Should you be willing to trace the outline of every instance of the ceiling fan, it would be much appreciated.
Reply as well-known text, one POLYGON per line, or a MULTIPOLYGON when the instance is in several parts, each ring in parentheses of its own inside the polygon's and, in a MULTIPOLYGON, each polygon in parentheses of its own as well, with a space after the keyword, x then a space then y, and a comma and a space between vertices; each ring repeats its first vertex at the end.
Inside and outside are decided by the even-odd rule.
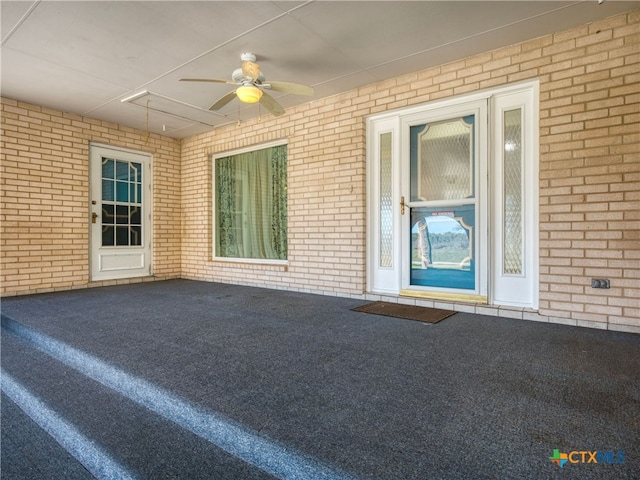
POLYGON ((314 96, 314 91, 312 87, 295 83, 275 81, 267 82, 256 61, 256 57, 251 53, 242 53, 241 58, 241 68, 235 70, 232 75, 232 81, 217 79, 195 78, 181 78, 180 81, 203 82, 224 83, 237 86, 235 90, 223 96, 212 105, 208 110, 219 110, 236 97, 244 103, 259 103, 275 116, 281 116, 284 112, 283 107, 271 96, 263 90, 270 90, 298 95, 314 96))

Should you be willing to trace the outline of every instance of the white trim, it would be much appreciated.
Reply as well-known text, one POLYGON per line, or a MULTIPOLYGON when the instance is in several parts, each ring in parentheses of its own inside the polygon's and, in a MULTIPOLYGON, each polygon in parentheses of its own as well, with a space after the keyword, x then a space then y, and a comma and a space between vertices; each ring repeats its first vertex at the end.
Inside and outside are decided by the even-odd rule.
POLYGON ((538 309, 539 293, 539 228, 538 224, 539 198, 539 160, 538 156, 539 134, 538 83, 536 82, 527 90, 499 93, 492 97, 491 102, 492 143, 491 162, 491 176, 490 180, 492 195, 490 206, 493 213, 491 231, 496 234, 492 242, 493 268, 490 282, 492 286, 490 297, 491 304, 538 309), (502 205, 504 155, 502 150, 503 120, 503 112, 519 108, 522 109, 522 184, 523 206, 523 273, 516 275, 503 273, 502 226, 500 222, 503 216, 502 205))
POLYGON ((272 141, 268 142, 259 144, 254 144, 249 146, 227 151, 219 152, 211 154, 209 160, 214 161, 219 158, 222 158, 241 154, 261 150, 278 146, 288 145, 287 139, 279 139, 272 141))
POLYGON ((89 142, 90 149, 94 147, 97 148, 107 149, 112 151, 116 151, 126 153, 137 155, 142 155, 150 157, 153 157, 153 153, 140 150, 137 150, 130 148, 114 145, 106 144, 95 142, 89 142))
POLYGON ((369 122, 374 122, 385 119, 410 116, 417 113, 421 114, 427 111, 433 110, 449 106, 454 106, 463 103, 473 102, 479 100, 486 100, 493 96, 500 94, 505 94, 528 90, 534 87, 539 93, 539 79, 532 79, 497 87, 493 87, 453 97, 435 100, 430 102, 410 107, 396 109, 370 115, 364 118, 369 122))
POLYGON ((263 265, 286 266, 290 265, 288 260, 261 259, 246 258, 232 257, 214 257, 213 260, 217 262, 236 263, 243 263, 255 265, 258 264, 263 265))
POLYGON ((392 294, 400 291, 401 252, 399 239, 401 234, 401 223, 396 210, 400 208, 400 190, 399 186, 400 166, 400 159, 399 122, 397 118, 391 118, 374 124, 367 121, 366 177, 374 182, 367 181, 366 198, 366 220, 367 224, 366 249, 367 266, 366 270, 367 290, 392 294), (379 210, 378 206, 380 202, 379 177, 379 141, 381 134, 392 133, 392 173, 392 235, 394 239, 392 246, 392 258, 391 267, 381 267, 379 259, 380 246, 379 235, 379 210))

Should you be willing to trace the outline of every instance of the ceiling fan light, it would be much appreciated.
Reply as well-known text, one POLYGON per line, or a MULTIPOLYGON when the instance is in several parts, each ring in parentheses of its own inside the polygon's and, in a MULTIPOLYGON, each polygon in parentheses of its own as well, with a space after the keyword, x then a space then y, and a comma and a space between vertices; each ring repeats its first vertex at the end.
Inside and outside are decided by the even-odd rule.
POLYGON ((262 96, 262 91, 258 88, 252 85, 247 86, 243 86, 239 87, 236 91, 236 95, 241 102, 248 103, 255 103, 259 102, 262 96))

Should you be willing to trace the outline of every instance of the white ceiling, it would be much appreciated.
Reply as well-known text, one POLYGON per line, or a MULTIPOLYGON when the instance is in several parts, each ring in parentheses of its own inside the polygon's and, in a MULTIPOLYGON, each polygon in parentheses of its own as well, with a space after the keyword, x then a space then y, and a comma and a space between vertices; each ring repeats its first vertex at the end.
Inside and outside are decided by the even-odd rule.
MULTIPOLYGON (((232 71, 240 66, 240 53, 253 52, 267 80, 295 82, 314 86, 317 99, 365 85, 580 25, 640 7, 640 1, 515 1, 226 1, 0 1, 1 28, 1 94, 6 97, 179 138, 183 138, 267 112, 262 108, 233 101, 217 113, 208 111, 211 104, 234 87, 226 84, 178 82, 181 77, 206 77, 230 79, 232 71), (151 93, 132 101, 121 101, 145 90, 151 93)), ((308 97, 271 93, 285 108, 314 100, 308 97)))

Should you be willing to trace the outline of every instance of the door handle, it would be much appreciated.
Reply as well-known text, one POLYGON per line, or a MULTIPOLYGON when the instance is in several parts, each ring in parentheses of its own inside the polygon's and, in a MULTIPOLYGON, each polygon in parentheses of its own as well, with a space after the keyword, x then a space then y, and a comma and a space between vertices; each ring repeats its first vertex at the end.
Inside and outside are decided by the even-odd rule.
POLYGON ((401 215, 404 215, 405 213, 405 197, 403 196, 401 196, 400 204, 401 208, 401 215))
POLYGON ((94 212, 92 212, 92 223, 94 223, 95 225, 98 215, 98 214, 94 212))

